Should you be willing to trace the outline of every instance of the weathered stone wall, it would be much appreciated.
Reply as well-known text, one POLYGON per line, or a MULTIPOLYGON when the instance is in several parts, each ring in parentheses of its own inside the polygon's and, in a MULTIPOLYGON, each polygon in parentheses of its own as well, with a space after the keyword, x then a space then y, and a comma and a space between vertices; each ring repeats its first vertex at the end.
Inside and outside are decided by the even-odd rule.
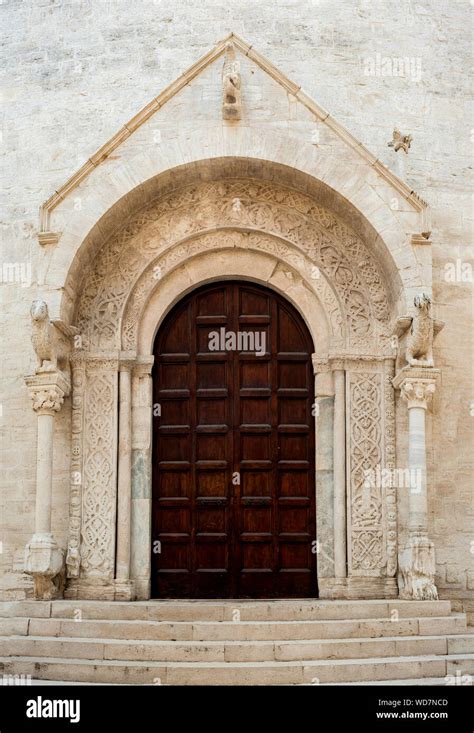
MULTIPOLYGON (((5 111, 3 122, 3 182, 6 192, 3 225, 1 337, 5 346, 2 362, 2 460, 0 588, 10 597, 21 597, 29 583, 21 573, 24 547, 34 526, 35 441, 36 417, 30 407, 23 376, 33 371, 35 360, 29 337, 29 304, 40 294, 48 263, 36 240, 39 205, 139 109, 231 30, 241 35, 351 131, 367 147, 429 202, 432 212, 435 315, 447 322, 437 341, 435 360, 444 373, 434 404, 430 482, 430 533, 437 546, 438 583, 444 597, 468 598, 474 588, 472 542, 472 424, 472 286, 465 263, 474 261, 469 247, 471 202, 467 177, 472 145, 468 108, 469 27, 474 9, 467 0, 451 4, 430 0, 409 3, 292 0, 178 3, 167 0, 57 3, 7 0, 1 7, 7 29, 5 111), (395 126, 414 137, 408 156, 387 146, 395 126)), ((62 410, 56 421, 53 529, 59 541, 66 543, 69 479, 69 410, 62 410)), ((286 119, 271 120, 275 113, 262 94, 260 117, 274 127, 299 129, 289 104, 286 119)), ((210 103, 203 88, 202 109, 188 111, 205 119, 210 103)), ((252 94, 257 98, 259 80, 256 74, 252 94)))

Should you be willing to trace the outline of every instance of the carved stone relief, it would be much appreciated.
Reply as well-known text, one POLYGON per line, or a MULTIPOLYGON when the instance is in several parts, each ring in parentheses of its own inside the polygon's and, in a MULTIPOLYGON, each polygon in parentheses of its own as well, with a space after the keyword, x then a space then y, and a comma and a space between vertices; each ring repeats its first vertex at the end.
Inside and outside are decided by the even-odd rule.
MULTIPOLYGON (((395 395, 392 382, 394 371, 394 361, 385 362, 384 385, 383 435, 385 454, 385 468, 392 470, 396 468, 396 439, 395 416, 395 395)), ((387 565, 386 572, 387 576, 392 577, 396 576, 398 561, 397 556, 398 550, 397 493, 396 487, 392 485, 386 487, 384 491, 385 526, 386 530, 387 565)))
POLYGON ((229 180, 201 184, 177 191, 166 198, 152 204, 137 214, 103 247, 83 285, 77 320, 82 333, 88 338, 91 346, 103 348, 117 347, 119 343, 118 324, 127 295, 140 274, 149 263, 174 243, 207 230, 226 227, 260 230, 289 241, 305 254, 333 285, 344 308, 351 346, 361 346, 372 340, 382 346, 388 342, 390 333, 388 304, 382 278, 374 259, 364 244, 346 224, 305 195, 282 186, 245 180, 229 180))
MULTIPOLYGON (((140 278, 130 296, 125 309, 122 321, 122 349, 127 350, 136 350, 137 331, 143 307, 158 283, 157 275, 160 280, 174 268, 203 252, 222 248, 224 238, 226 247, 244 248, 267 252, 277 260, 286 263, 300 273, 306 273, 310 277, 313 264, 303 255, 287 244, 271 236, 259 233, 224 230, 201 235, 182 244, 177 245, 152 262, 140 278)), ((311 283, 326 311, 332 333, 332 347, 343 348, 345 331, 341 313, 341 306, 323 274, 311 283)))
MULTIPOLYGON (((134 351, 137 346, 137 333, 144 307, 160 280, 179 266, 206 251, 235 248, 265 252, 290 271, 300 274, 316 293, 329 319, 332 352, 353 353, 355 368, 347 373, 348 515, 350 557, 349 575, 395 575, 397 558, 396 503, 393 490, 365 486, 365 471, 379 465, 394 465, 394 418, 391 362, 373 361, 373 355, 386 355, 391 333, 389 306, 381 274, 366 246, 343 222, 302 193, 277 185, 245 180, 204 183, 177 191, 140 212, 103 246, 84 282, 76 319, 86 344, 97 354, 109 354, 115 350, 134 351)), ((73 475, 79 472, 81 485, 71 484, 70 537, 67 566, 69 577, 113 579, 115 543, 118 360, 93 357, 86 351, 84 365, 78 361, 74 368, 73 426, 73 475)))
POLYGON ((117 409, 118 366, 117 360, 89 360, 86 367, 87 393, 85 409, 84 451, 83 474, 81 565, 81 574, 85 576, 114 577, 116 494, 117 409))
POLYGON ((82 507, 83 463, 83 428, 86 375, 85 362, 81 355, 72 359, 72 409, 71 442, 71 470, 69 524, 68 546, 66 559, 67 575, 70 579, 79 577, 80 567, 80 554, 82 507))
POLYGON ((363 575, 373 573, 379 574, 386 562, 385 556, 383 518, 383 496, 381 487, 374 481, 370 480, 372 471, 381 466, 383 457, 382 428, 382 376, 380 372, 348 372, 347 377, 347 395, 348 431, 347 435, 348 477, 348 508, 350 559, 349 573, 363 575))
POLYGON ((225 58, 222 74, 222 107, 223 119, 228 120, 239 120, 241 117, 241 84, 240 63, 236 54, 234 43, 228 43, 226 47, 225 58))

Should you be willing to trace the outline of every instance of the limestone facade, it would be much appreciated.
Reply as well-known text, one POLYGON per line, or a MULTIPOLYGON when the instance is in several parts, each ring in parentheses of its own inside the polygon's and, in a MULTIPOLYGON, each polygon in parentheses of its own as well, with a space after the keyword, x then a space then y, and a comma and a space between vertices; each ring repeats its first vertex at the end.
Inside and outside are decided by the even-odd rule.
MULTIPOLYGON (((318 576, 321 596, 332 598, 435 598, 437 594, 468 606, 473 591, 472 496, 466 448, 472 435, 471 360, 468 350, 473 285, 464 274, 469 260, 461 215, 453 217, 453 190, 443 171, 459 159, 449 149, 428 165, 422 156, 412 157, 418 135, 407 153, 387 148, 393 122, 379 118, 374 141, 363 126, 377 114, 376 77, 358 73, 373 91, 366 110, 348 93, 340 66, 331 89, 344 89, 345 110, 329 92, 326 102, 335 102, 335 117, 313 100, 319 88, 304 68, 315 49, 299 41, 296 60, 272 52, 266 29, 241 29, 246 38, 223 34, 219 44, 203 35, 196 63, 149 103, 126 122, 66 183, 52 171, 53 143, 43 151, 34 191, 45 203, 36 219, 32 196, 23 198, 25 238, 12 243, 5 256, 32 271, 31 283, 4 282, 5 302, 2 316, 9 347, 4 371, 3 436, 2 591, 7 600, 26 596, 117 599, 149 598, 152 410, 151 374, 153 342, 162 319, 182 296, 207 281, 236 278, 262 283, 287 297, 299 310, 313 335, 316 394, 316 490, 318 519, 318 576), (31 342, 31 301, 46 301, 53 354, 57 336, 68 342, 66 366, 60 370, 48 356, 37 364, 38 342, 31 342), (431 325, 426 349, 411 342, 420 328, 415 298, 429 300, 431 325), (394 486, 402 472, 420 484, 394 486), (278 69, 256 50, 261 48, 278 63, 278 69), (238 85, 234 102, 228 84, 238 85), (311 96, 299 86, 306 79, 311 96)), ((429 104, 438 104, 430 75, 419 82, 429 104)), ((276 3, 275 14, 289 28, 291 3, 276 3)), ((314 35, 313 16, 324 3, 308 3, 307 20, 314 35)), ((460 213, 466 189, 460 185, 454 209, 460 213)), ((61 152, 70 174, 75 170, 72 153, 61 152)), ((171 80, 173 62, 159 76, 171 80)), ((337 27, 337 9, 332 9, 331 28, 337 27)), ((160 17, 166 15, 164 2, 158 4, 160 17)), ((368 18, 378 10, 363 7, 368 18)), ((447 25, 457 22, 453 9, 447 25)), ((414 103, 416 91, 403 98, 414 103)))

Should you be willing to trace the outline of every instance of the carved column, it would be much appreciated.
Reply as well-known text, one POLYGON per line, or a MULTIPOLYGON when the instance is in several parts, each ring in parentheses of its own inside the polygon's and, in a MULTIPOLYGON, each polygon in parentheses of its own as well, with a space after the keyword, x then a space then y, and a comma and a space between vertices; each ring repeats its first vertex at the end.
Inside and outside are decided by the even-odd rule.
POLYGON ((347 573, 346 556, 346 533, 347 529, 346 512, 346 477, 345 454, 346 435, 345 414, 345 376, 344 365, 342 361, 334 361, 332 365, 334 380, 335 397, 334 404, 334 536, 335 577, 337 581, 346 578, 347 573))
POLYGON ((25 381, 28 387, 32 401, 32 406, 38 417, 37 432, 36 502, 35 517, 35 532, 25 551, 25 572, 33 576, 35 598, 46 600, 62 596, 64 581, 64 552, 58 546, 51 531, 54 417, 60 409, 65 397, 70 392, 70 385, 64 374, 57 372, 42 372, 44 373, 26 377, 25 381))
MULTIPOLYGON (((70 359, 72 375, 72 403, 71 426, 71 467, 68 546, 66 558, 67 574, 68 579, 79 579, 81 559, 80 553, 81 533, 83 476, 83 428, 86 379, 86 370, 83 352, 76 352, 70 359)), ((65 597, 69 597, 69 588, 65 589, 65 597)))
POLYGON ((396 389, 400 389, 402 398, 406 401, 408 408, 409 433, 408 466, 410 476, 408 536, 407 543, 400 553, 399 562, 402 584, 400 594, 401 598, 420 600, 436 600, 438 596, 435 580, 435 556, 434 545, 428 538, 428 514, 427 491, 425 418, 428 407, 434 392, 439 371, 432 368, 406 367, 398 373, 393 382, 396 389))
POLYGON ((151 544, 152 478, 151 463, 152 441, 152 395, 153 389, 151 371, 154 357, 140 357, 134 365, 132 376, 132 471, 131 530, 131 578, 133 579, 135 596, 139 599, 146 599, 150 597, 151 555, 151 544))
POLYGON ((132 585, 130 581, 131 539, 131 464, 132 442, 131 407, 131 364, 127 362, 121 362, 119 369, 119 429, 118 452, 118 485, 117 508, 117 544, 116 567, 115 598, 129 600, 132 595, 132 585))
POLYGON ((318 582, 320 595, 325 595, 327 580, 334 578, 334 497, 333 448, 334 392, 332 376, 328 360, 319 358, 313 353, 313 366, 315 377, 315 403, 313 407, 313 417, 315 421, 316 459, 316 501, 317 511, 316 515, 317 529, 317 564, 318 582))

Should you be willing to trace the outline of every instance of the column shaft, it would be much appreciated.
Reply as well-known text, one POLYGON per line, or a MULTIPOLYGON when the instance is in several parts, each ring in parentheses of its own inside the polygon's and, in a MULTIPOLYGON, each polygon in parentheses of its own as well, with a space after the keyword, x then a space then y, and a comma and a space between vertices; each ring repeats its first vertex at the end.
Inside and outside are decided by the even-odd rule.
POLYGON ((33 577, 35 598, 45 600, 62 597, 64 581, 64 552, 58 545, 52 533, 51 512, 52 508, 54 416, 60 409, 65 397, 70 391, 70 382, 61 372, 44 371, 24 378, 32 400, 32 406, 37 416, 36 496, 35 513, 35 531, 25 550, 25 572, 33 577))
POLYGON ((131 519, 131 377, 129 368, 120 369, 119 382, 119 431, 118 482, 117 533, 116 578, 121 581, 128 581, 130 577, 131 519))
POLYGON ((410 473, 409 516, 409 534, 426 535, 428 530, 427 516, 428 510, 427 502, 426 469, 425 424, 425 416, 426 410, 422 407, 415 406, 408 409, 409 429, 409 442, 408 461, 410 473))
POLYGON ((49 534, 51 530, 52 488, 53 456, 53 446, 54 418, 53 414, 39 413, 37 420, 37 473, 36 496, 35 519, 35 534, 49 534))
POLYGON ((345 371, 337 368, 334 372, 335 399, 334 406, 334 542, 335 578, 345 578, 347 573, 346 560, 346 483, 345 460, 345 371))
POLYGON ((408 451, 408 467, 410 475, 408 503, 409 512, 406 543, 399 551, 400 591, 400 598, 419 600, 436 600, 438 596, 435 580, 435 548, 428 535, 428 515, 425 423, 428 406, 434 392, 439 371, 429 367, 420 367, 406 366, 398 373, 393 381, 395 388, 400 388, 402 398, 407 402, 409 442, 408 451))

